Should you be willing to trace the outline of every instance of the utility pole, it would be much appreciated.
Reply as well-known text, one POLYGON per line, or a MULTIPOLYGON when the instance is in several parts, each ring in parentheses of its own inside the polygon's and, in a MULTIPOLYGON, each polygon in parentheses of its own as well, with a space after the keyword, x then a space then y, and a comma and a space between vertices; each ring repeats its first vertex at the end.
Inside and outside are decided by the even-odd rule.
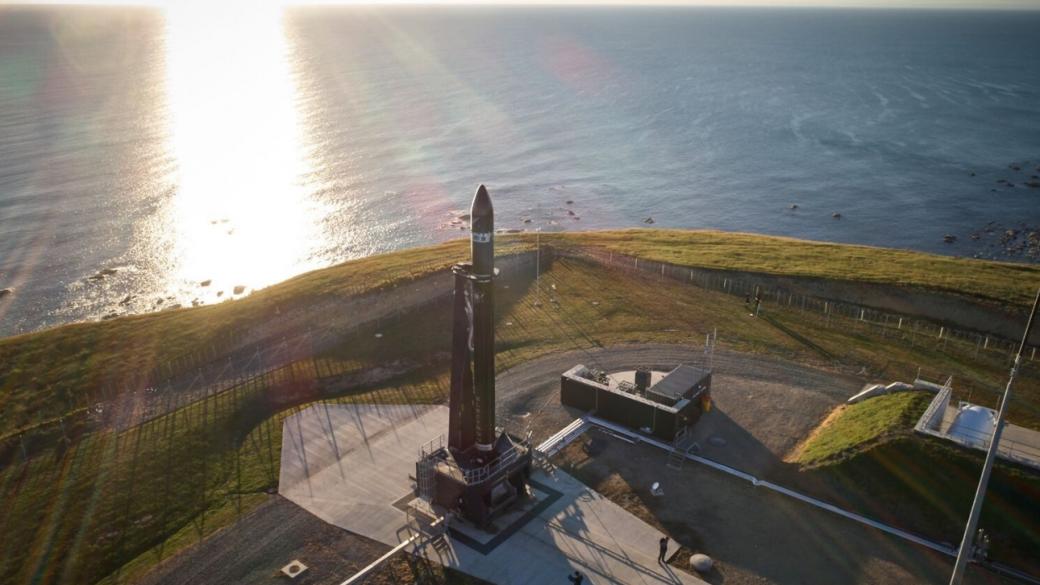
POLYGON ((973 551, 973 542, 990 476, 1003 428, 1005 415, 1010 401, 1012 385, 1017 375, 1023 353, 1028 340, 1040 300, 1040 290, 1038 290, 1030 313, 1019 349, 1013 363, 994 427, 992 439, 987 452, 979 482, 971 510, 957 556, 953 573, 949 581, 950 585, 961 585, 968 560, 973 551))
POLYGON ((541 307, 540 292, 540 237, 541 227, 536 228, 536 297, 534 305, 536 307, 541 307))

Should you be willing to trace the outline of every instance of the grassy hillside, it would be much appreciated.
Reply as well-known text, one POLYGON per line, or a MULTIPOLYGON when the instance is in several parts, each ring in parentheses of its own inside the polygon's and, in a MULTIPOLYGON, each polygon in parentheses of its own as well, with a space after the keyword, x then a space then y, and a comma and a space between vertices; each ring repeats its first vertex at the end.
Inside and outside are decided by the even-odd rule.
POLYGON ((909 434, 913 426, 923 413, 934 395, 926 392, 901 392, 876 397, 851 405, 842 405, 798 448, 793 460, 804 466, 811 466, 851 457, 856 453, 884 441, 909 434))
POLYGON ((779 275, 787 275, 912 286, 973 296, 996 302, 1029 305, 1040 287, 1040 266, 959 258, 903 250, 802 240, 791 238, 709 230, 630 229, 605 231, 554 234, 547 240, 556 243, 598 247, 620 253, 685 266, 757 272, 779 275))
MULTIPOLYGON (((175 393, 165 397, 169 413, 122 432, 107 430, 89 433, 69 444, 57 442, 25 463, 17 457, 0 471, 0 526, 0 583, 66 583, 123 582, 252 509, 277 483, 282 418, 297 406, 317 401, 439 402, 446 397, 450 318, 447 298, 439 305, 344 335, 337 346, 234 389, 193 402, 175 393), (412 364, 411 371, 390 380, 361 386, 344 384, 341 376, 387 362, 412 364)), ((647 285, 646 279, 577 260, 560 260, 543 274, 539 291, 528 281, 501 283, 496 299, 498 370, 547 353, 627 343, 658 342, 697 345, 716 327, 724 348, 772 355, 795 361, 895 378, 912 376, 919 364, 948 364, 985 387, 997 387, 1007 373, 1003 354, 982 355, 967 364, 926 343, 909 346, 892 337, 879 337, 861 324, 816 324, 798 310, 778 308, 767 319, 752 319, 739 298, 666 280, 647 285), (827 359, 803 341, 807 337, 838 361, 827 359)), ((5 425, 32 423, 38 408, 53 414, 81 407, 78 393, 113 376, 127 376, 220 336, 228 328, 248 328, 274 311, 391 286, 444 268, 464 255, 465 243, 452 243, 366 259, 315 272, 222 305, 63 327, 0 341, 0 397, 5 425)), ((1037 380, 1026 367, 1018 391, 1022 397, 1037 395, 1037 380)), ((848 493, 862 493, 852 483, 848 493)))
MULTIPOLYGON (((801 445, 792 458, 800 471, 783 473, 782 481, 847 508, 858 510, 869 516, 942 542, 958 543, 967 517, 984 454, 913 433, 913 427, 934 395, 926 392, 901 392, 869 399, 853 405, 841 406, 801 445)), ((994 535, 994 556, 999 560, 1033 572, 1040 571, 1040 563, 1033 552, 1040 549, 1040 520, 1036 515, 1036 502, 1040 501, 1040 474, 997 460, 980 526, 994 535)))
MULTIPOLYGON (((806 472, 804 478, 796 483, 801 489, 842 506, 940 542, 959 543, 973 498, 983 460, 983 453, 961 449, 944 441, 908 433, 855 452, 851 456, 806 472)), ((993 470, 979 526, 991 535, 993 560, 1011 564, 1034 575, 1040 574, 1040 517, 1037 513, 1037 504, 1040 500, 1040 477, 1034 472, 998 461, 993 470)))
MULTIPOLYGON (((243 299, 197 308, 176 310, 59 327, 35 333, 0 339, 0 437, 38 422, 53 419, 85 404, 84 396, 102 388, 145 387, 148 374, 161 364, 172 364, 166 373, 177 374, 178 360, 206 348, 224 348, 235 344, 236 337, 262 325, 272 315, 393 286, 442 270, 466 256, 466 241, 459 241, 370 257, 310 272, 252 294, 243 299)), ((921 286, 1026 304, 1040 285, 1040 267, 945 257, 914 252, 715 231, 625 230, 542 235, 543 241, 559 246, 595 246, 652 259, 693 266, 921 286)), ((533 245, 532 234, 500 237, 499 254, 533 245)))
MULTIPOLYGON (((374 256, 307 273, 233 301, 203 307, 178 309, 101 321, 73 324, 0 340, 0 437, 33 423, 57 417, 84 404, 84 396, 101 388, 142 388, 153 382, 146 377, 158 366, 192 355, 202 348, 230 348, 238 337, 264 325, 273 316, 333 300, 374 292, 440 271, 465 257, 469 244, 459 239, 445 244, 374 256)), ((500 254, 521 249, 528 244, 513 239, 499 244, 500 254)), ((168 374, 177 374, 175 362, 168 374)))

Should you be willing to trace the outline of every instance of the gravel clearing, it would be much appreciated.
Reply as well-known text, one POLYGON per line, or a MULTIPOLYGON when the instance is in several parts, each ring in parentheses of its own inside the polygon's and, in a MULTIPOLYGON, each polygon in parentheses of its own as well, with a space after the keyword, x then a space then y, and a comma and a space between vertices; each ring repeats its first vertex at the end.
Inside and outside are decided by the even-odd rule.
MULTIPOLYGON (((757 475, 766 475, 839 404, 860 390, 865 380, 838 373, 832 373, 759 355, 717 350, 713 360, 713 410, 694 427, 694 437, 705 456, 757 475), (725 445, 713 445, 712 437, 723 438, 725 445)), ((583 413, 559 404, 559 380, 562 373, 579 362, 607 371, 630 370, 640 366, 669 369, 681 363, 704 367, 707 361, 702 347, 656 344, 617 346, 589 351, 577 351, 550 355, 521 365, 499 374, 497 382, 499 424, 519 435, 531 430, 536 443, 546 438, 583 413)))
MULTIPOLYGON (((943 585, 948 582, 953 563, 950 558, 857 523, 760 488, 702 465, 687 463, 680 471, 666 468, 666 453, 648 444, 630 444, 594 430, 581 439, 595 438, 600 450, 590 457, 580 441, 572 444, 553 460, 564 469, 640 518, 672 536, 687 552, 671 562, 682 563, 693 551, 710 555, 715 562, 714 569, 700 577, 714 584, 737 585, 829 585, 833 584, 854 585, 912 583, 943 585), (664 495, 657 497, 650 494, 650 484, 659 481, 664 495)), ((971 568, 966 583, 977 584, 1011 583, 989 572, 971 568)))

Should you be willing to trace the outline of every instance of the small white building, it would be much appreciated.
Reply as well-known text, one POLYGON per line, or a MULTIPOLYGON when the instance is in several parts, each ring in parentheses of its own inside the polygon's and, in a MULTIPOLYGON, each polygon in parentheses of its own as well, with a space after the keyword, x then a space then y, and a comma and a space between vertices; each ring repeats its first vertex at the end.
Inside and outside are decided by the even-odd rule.
MULTIPOLYGON (((917 432, 957 443, 962 446, 982 451, 988 450, 996 426, 997 412, 993 409, 963 401, 959 401, 955 409, 950 406, 952 390, 949 386, 944 386, 937 394, 915 426, 917 432)), ((1005 423, 997 453, 998 457, 1040 470, 1040 432, 1016 425, 1005 423)))

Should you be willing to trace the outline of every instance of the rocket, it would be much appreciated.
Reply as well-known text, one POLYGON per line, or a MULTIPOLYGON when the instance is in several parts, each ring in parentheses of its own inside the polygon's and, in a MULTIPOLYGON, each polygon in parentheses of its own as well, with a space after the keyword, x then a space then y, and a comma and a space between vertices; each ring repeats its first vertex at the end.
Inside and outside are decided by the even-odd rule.
POLYGON ((473 283, 472 294, 472 337, 473 361, 474 398, 476 421, 476 445, 479 451, 492 451, 495 438, 495 367, 493 298, 494 248, 494 213, 491 199, 484 185, 480 185, 471 204, 471 252, 473 283))
POLYGON ((478 452, 493 457, 495 440, 495 360, 494 337, 494 214, 492 202, 485 186, 480 185, 471 203, 471 262, 457 264, 453 269, 455 279, 451 385, 449 412, 449 446, 458 451, 466 451, 475 446, 478 452))

